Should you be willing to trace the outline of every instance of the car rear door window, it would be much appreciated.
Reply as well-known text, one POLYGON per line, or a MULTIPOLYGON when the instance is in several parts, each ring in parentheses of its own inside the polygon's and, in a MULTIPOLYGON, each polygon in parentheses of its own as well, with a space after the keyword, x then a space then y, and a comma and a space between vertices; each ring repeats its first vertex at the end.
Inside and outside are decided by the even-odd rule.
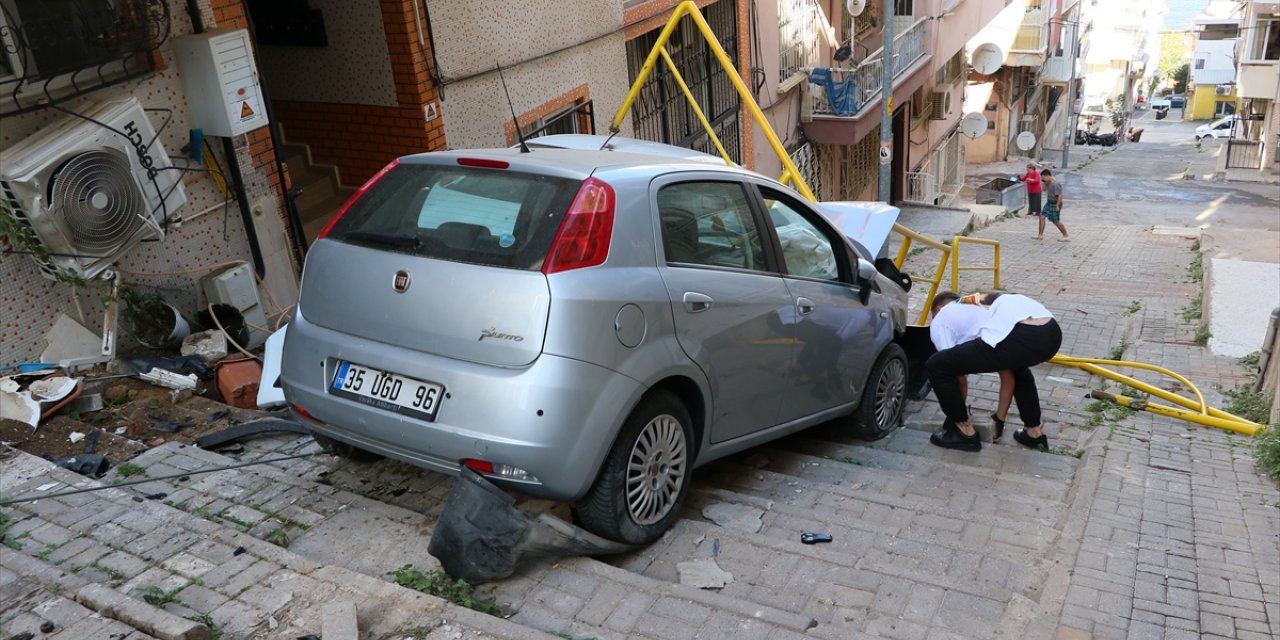
POLYGON ((742 184, 734 182, 699 182, 672 183, 660 189, 657 196, 662 227, 664 251, 667 263, 686 264, 763 271, 767 268, 759 227, 752 216, 748 196, 742 184))
POLYGON ((520 172, 418 164, 400 164, 370 188, 335 225, 327 237, 346 242, 361 244, 439 259, 529 270, 539 270, 579 184, 576 180, 520 172))

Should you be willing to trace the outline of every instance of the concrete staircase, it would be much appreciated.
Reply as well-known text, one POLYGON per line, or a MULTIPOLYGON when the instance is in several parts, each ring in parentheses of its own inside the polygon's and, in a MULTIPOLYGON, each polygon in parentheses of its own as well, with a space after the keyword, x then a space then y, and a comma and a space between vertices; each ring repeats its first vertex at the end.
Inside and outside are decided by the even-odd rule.
POLYGON ((332 165, 315 164, 312 159, 309 146, 304 144, 284 143, 279 151, 287 166, 295 194, 295 202, 308 244, 312 242, 329 221, 334 213, 355 193, 356 188, 343 185, 337 168, 332 165))
MULTIPOLYGON (((939 450, 928 444, 928 424, 910 424, 881 441, 869 444, 850 439, 834 428, 820 427, 699 469, 683 518, 662 539, 634 553, 611 557, 529 561, 513 578, 480 587, 477 598, 495 601, 505 618, 492 617, 395 584, 394 572, 408 565, 425 574, 439 567, 425 549, 453 480, 391 461, 356 463, 325 454, 307 437, 274 436, 248 442, 227 455, 169 442, 132 460, 129 479, 113 469, 104 482, 170 477, 132 486, 0 508, 17 549, 6 549, 5 571, 22 575, 22 598, 5 591, 5 610, 26 612, 10 634, 37 624, 60 603, 90 586, 170 624, 148 628, 145 615, 88 617, 130 627, 141 637, 201 637, 195 627, 209 626, 237 638, 291 638, 320 631, 320 624, 335 601, 356 603, 362 638, 448 625, 457 638, 712 638, 1051 637, 1061 607, 1043 593, 1061 556, 1057 546, 1070 515, 1077 458, 1032 452, 1010 444, 989 445, 978 455, 939 450), (315 456, 205 473, 199 470, 311 452, 315 456), (831 533, 830 544, 802 545, 803 531, 831 533), (721 577, 723 588, 698 588, 707 575, 721 577)), ((0 468, 7 496, 35 493, 52 473, 61 482, 46 493, 95 483, 15 451, 19 461, 0 468)), ((525 510, 565 508, 523 499, 525 510)))

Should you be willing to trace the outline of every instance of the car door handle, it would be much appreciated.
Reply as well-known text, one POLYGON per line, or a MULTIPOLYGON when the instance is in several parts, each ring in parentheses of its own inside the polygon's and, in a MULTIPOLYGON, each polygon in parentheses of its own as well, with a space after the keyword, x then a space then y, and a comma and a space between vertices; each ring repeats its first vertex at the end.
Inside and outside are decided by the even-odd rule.
POLYGON ((816 306, 811 300, 803 297, 796 298, 796 308, 799 315, 806 315, 810 314, 815 310, 816 306))
POLYGON ((701 293, 693 292, 686 292, 683 296, 683 302, 686 309, 689 313, 697 313, 708 310, 712 305, 714 301, 711 297, 701 293))

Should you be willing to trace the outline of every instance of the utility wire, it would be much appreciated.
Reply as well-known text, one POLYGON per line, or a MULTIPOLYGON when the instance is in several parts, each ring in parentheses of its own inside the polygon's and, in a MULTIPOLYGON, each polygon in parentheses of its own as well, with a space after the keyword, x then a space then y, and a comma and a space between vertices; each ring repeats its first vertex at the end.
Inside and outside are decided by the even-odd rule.
POLYGON ((196 470, 156 477, 129 481, 108 485, 78 489, 49 494, 34 495, 0 501, 0 506, 6 506, 14 504, 61 497, 135 485, 149 482, 173 479, 194 475, 234 469, 257 465, 266 464, 313 456, 323 452, 306 453, 242 463, 196 470))

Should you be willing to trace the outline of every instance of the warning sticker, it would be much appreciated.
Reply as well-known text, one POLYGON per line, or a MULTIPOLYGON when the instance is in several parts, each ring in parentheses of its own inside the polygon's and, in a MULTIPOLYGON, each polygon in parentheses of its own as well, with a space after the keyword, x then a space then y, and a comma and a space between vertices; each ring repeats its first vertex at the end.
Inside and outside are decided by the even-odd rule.
POLYGON ((249 103, 246 101, 242 103, 240 114, 240 118, 243 120, 249 119, 255 115, 255 113, 249 103))

